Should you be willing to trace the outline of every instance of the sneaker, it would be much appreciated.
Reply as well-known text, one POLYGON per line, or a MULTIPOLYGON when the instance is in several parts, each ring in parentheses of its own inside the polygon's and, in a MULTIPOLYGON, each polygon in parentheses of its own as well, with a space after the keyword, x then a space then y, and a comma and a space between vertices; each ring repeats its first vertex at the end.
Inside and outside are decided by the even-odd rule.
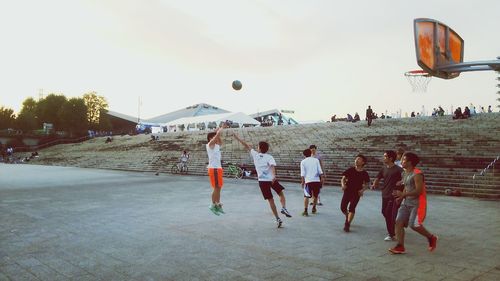
POLYGON ((429 240, 429 245, 428 250, 430 251, 434 251, 437 246, 437 244, 438 236, 434 235, 432 235, 431 238, 427 239, 429 240))
POLYGON ((225 214, 225 213, 222 208, 222 204, 219 204, 215 206, 216 209, 218 213, 225 214))
POLYGON ((282 208, 281 211, 281 213, 285 215, 287 217, 293 217, 291 215, 286 208, 282 208))
POLYGON ((342 229, 346 232, 350 232, 350 224, 347 222, 345 222, 344 229, 342 229))
POLYGON ((309 206, 310 204, 312 207, 313 203, 314 202, 310 202, 309 206))
POLYGON ((282 220, 279 218, 277 218, 277 227, 280 228, 282 227, 282 220))
POLYGON ((308 217, 306 216, 308 216, 308 212, 306 211, 305 210, 302 214, 302 216, 308 217))
POLYGON ((218 209, 216 205, 212 205, 210 206, 209 207, 209 208, 214 214, 218 216, 220 215, 218 211, 218 209))
POLYGON ((384 238, 384 241, 395 241, 396 240, 394 236, 388 235, 384 238))
POLYGON ((316 214, 317 210, 316 207, 313 207, 312 209, 312 213, 315 214, 316 214))
POLYGON ((405 250, 404 246, 398 244, 394 247, 389 249, 389 253, 390 252, 393 254, 405 254, 405 250))
POLYGON ((159 174, 159 172, 156 172, 155 175, 158 176, 159 174))
POLYGON ((319 206, 323 206, 323 203, 319 202, 316 204, 319 206))

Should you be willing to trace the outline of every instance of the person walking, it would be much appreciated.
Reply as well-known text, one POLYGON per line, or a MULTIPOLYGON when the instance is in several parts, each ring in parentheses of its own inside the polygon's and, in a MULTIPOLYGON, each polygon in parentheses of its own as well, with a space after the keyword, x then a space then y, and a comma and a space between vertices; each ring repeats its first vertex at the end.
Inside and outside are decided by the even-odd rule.
POLYGON ((283 222, 278 214, 271 190, 272 189, 278 194, 282 208, 281 213, 287 217, 292 217, 286 208, 286 199, 283 190, 285 189, 278 181, 276 177, 276 169, 275 171, 276 164, 275 160, 271 155, 267 153, 269 149, 269 143, 262 141, 258 143, 258 151, 255 151, 248 143, 241 139, 238 135, 234 134, 234 137, 249 151, 251 156, 253 159, 258 178, 258 183, 265 201, 267 199, 272 212, 276 219, 277 226, 278 228, 282 227, 283 222))
POLYGON ((372 126, 371 125, 373 118, 373 110, 372 110, 370 105, 369 105, 366 111, 366 119, 368 123, 368 126, 372 126))
POLYGON ((350 226, 354 218, 355 214, 356 207, 364 191, 368 188, 368 184, 370 180, 368 173, 364 170, 367 160, 365 156, 360 154, 355 157, 354 167, 349 168, 343 172, 341 182, 341 187, 344 193, 341 202, 340 208, 345 217, 344 232, 350 232, 350 226))
POLYGON ((381 179, 383 179, 382 196, 382 205, 381 212, 385 219, 387 231, 387 235, 384 240, 387 241, 395 241, 395 221, 397 213, 397 207, 394 211, 396 205, 397 205, 395 196, 393 194, 394 190, 396 190, 398 182, 401 181, 401 174, 404 170, 395 164, 396 152, 389 150, 384 152, 383 159, 384 167, 379 172, 370 189, 377 189, 381 179))
POLYGON ((420 160, 417 154, 407 152, 403 156, 402 163, 404 171, 403 176, 404 191, 395 191, 395 195, 401 200, 403 200, 397 214, 395 230, 397 241, 397 245, 388 251, 394 254, 405 254, 405 228, 408 226, 421 235, 427 238, 428 242, 428 250, 432 251, 436 250, 438 237, 436 235, 432 234, 422 225, 425 218, 425 210, 426 204, 425 187, 424 174, 416 167, 420 160))
MULTIPOLYGON (((323 179, 320 183, 320 190, 326 180, 326 176, 324 167, 323 162, 323 158, 321 154, 317 149, 316 145, 312 144, 314 145, 310 145, 309 148, 311 151, 311 156, 319 160, 320 166, 323 172, 323 179)), ((323 206, 319 193, 318 192, 317 205, 318 206, 323 206)), ((313 202, 315 198, 313 196, 313 202)))
POLYGON ((307 149, 302 152, 306 158, 302 160, 300 164, 301 184, 304 191, 304 212, 301 214, 304 216, 308 216, 308 211, 309 199, 312 195, 313 199, 312 212, 314 215, 317 211, 316 206, 320 191, 321 186, 324 180, 323 173, 319 160, 313 157, 312 158, 312 154, 311 149, 307 149))

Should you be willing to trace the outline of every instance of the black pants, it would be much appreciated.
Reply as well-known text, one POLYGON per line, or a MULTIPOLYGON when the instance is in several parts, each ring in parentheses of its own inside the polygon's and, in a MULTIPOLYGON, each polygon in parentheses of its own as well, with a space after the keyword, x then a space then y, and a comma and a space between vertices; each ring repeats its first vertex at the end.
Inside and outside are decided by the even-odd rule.
POLYGON ((382 198, 382 207, 381 211, 385 219, 387 231, 389 235, 394 237, 395 235, 395 220, 397 212, 397 209, 395 215, 394 212, 395 199, 396 198, 392 197, 390 198, 382 198))
POLYGON ((340 207, 341 211, 346 215, 348 210, 351 213, 355 213, 355 210, 360 198, 359 194, 355 193, 352 193, 344 192, 341 202, 341 206, 340 207))

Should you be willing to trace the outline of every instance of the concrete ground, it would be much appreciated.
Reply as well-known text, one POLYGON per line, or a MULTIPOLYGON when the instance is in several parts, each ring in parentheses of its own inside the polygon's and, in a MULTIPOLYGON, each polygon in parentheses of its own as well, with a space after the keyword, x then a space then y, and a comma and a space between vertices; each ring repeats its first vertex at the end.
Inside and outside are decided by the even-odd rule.
POLYGON ((381 198, 379 192, 367 192, 358 205, 357 214, 350 233, 343 232, 343 216, 339 209, 341 194, 338 187, 324 187, 321 197, 325 205, 319 208, 319 213, 306 218, 300 215, 303 207, 301 190, 298 184, 285 183, 288 209, 292 212, 294 218, 284 218, 284 228, 277 229, 267 202, 263 200, 255 181, 226 179, 222 195, 226 215, 216 216, 208 210, 211 191, 206 177, 161 175, 157 176, 145 173, 29 165, 0 165, 0 280, 465 280, 500 280, 500 208, 498 201, 483 201, 466 198, 430 196, 426 226, 440 237, 436 251, 431 253, 427 251, 427 241, 412 230, 407 232, 407 255, 392 255, 386 250, 395 243, 382 241, 386 234, 384 220, 380 213, 381 198))

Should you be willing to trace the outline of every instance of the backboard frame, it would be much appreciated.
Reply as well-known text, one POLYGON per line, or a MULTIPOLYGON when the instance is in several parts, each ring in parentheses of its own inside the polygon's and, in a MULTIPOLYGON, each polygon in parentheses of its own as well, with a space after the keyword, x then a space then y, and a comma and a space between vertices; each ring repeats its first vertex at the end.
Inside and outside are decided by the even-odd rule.
POLYGON ((500 71, 500 56, 495 60, 490 60, 467 62, 463 62, 464 56, 464 40, 452 29, 445 24, 433 19, 425 18, 418 18, 414 20, 414 31, 415 47, 418 65, 426 72, 433 76, 445 79, 450 79, 458 77, 461 72, 478 71, 500 71))

